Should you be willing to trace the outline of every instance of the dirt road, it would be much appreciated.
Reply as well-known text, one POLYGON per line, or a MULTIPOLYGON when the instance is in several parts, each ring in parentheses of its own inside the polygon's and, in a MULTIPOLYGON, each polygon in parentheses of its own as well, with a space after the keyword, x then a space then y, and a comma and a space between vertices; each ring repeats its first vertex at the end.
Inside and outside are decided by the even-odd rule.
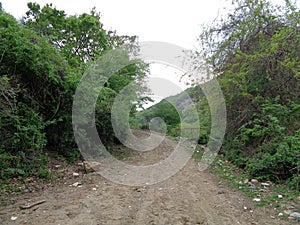
MULTIPOLYGON (((115 184, 95 173, 90 173, 65 181, 65 184, 60 184, 42 191, 14 197, 15 204, 1 207, 1 224, 22 224, 39 225, 43 224, 78 225, 114 224, 119 225, 170 224, 174 225, 185 224, 231 224, 289 224, 288 221, 283 221, 278 218, 272 219, 270 214, 264 208, 256 207, 252 201, 244 196, 241 192, 236 192, 228 188, 208 171, 200 172, 197 164, 192 158, 179 173, 160 183, 138 187, 115 184), (31 203, 43 199, 47 202, 25 210, 19 209, 19 205, 30 201, 31 203), (77 181, 83 184, 76 187, 70 185, 77 181), (15 215, 15 221, 10 220, 15 215)), ((127 163, 138 164, 155 162, 168 155, 172 149, 169 141, 164 141, 158 148, 152 151, 137 154, 126 160, 127 163)))

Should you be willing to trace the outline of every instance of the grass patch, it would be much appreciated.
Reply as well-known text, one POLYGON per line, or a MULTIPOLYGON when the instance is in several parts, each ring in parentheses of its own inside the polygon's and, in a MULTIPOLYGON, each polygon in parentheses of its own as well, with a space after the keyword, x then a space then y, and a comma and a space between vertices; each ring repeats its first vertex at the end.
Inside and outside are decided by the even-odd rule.
MULTIPOLYGON (((300 212, 299 201, 297 199, 300 195, 299 191, 291 189, 287 186, 282 184, 275 184, 269 181, 256 180, 255 184, 251 182, 252 178, 246 171, 236 166, 230 162, 224 159, 224 157, 219 155, 214 161, 210 168, 213 174, 218 175, 224 182, 228 187, 242 191, 246 196, 252 199, 254 198, 258 198, 261 200, 255 204, 259 207, 270 206, 278 212, 285 210, 287 205, 294 205, 299 207, 296 207, 291 211, 296 212, 300 212), (266 183, 270 186, 263 186, 262 183, 266 183)), ((194 152, 193 157, 198 161, 200 160, 203 154, 204 150, 199 146, 197 148, 194 152)), ((285 214, 282 218, 289 218, 285 214)))
POLYGON ((133 153, 131 149, 121 145, 117 145, 119 146, 114 146, 114 148, 112 148, 110 152, 115 158, 119 160, 123 160, 133 156, 133 153))

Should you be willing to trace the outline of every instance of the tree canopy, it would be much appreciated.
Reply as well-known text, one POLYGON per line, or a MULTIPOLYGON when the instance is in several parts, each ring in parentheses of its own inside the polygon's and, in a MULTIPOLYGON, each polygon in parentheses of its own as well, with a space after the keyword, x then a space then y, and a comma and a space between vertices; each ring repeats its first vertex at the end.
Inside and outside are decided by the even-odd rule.
MULTIPOLYGON (((0 14, 0 99, 1 103, 0 126, 1 137, 0 138, 1 178, 7 178, 12 175, 31 175, 35 173, 45 176, 45 160, 48 160, 44 153, 45 148, 49 149, 72 160, 79 158, 79 152, 74 139, 72 124, 72 111, 73 97, 78 84, 86 69, 99 57, 109 50, 125 46, 133 53, 138 47, 136 36, 118 36, 115 31, 106 31, 103 27, 99 13, 93 8, 90 13, 85 13, 78 15, 68 15, 62 10, 58 10, 49 3, 43 7, 35 3, 28 3, 28 10, 25 17, 18 21, 10 15, 1 9, 0 14)), ((135 93, 137 99, 144 89, 143 80, 147 71, 147 65, 140 61, 133 61, 129 65, 114 73, 108 80, 99 96, 96 106, 96 125, 102 141, 108 148, 114 140, 114 134, 111 122, 111 109, 114 97, 125 87, 132 82, 139 84, 135 93)), ((137 106, 134 102, 132 108, 133 112, 137 106)))
POLYGON ((242 1, 233 1, 234 9, 226 16, 215 20, 213 24, 204 28, 199 38, 200 48, 196 54, 204 57, 206 65, 212 74, 219 82, 224 93, 227 107, 228 122, 227 137, 223 150, 230 160, 243 167, 248 168, 252 175, 277 181, 289 178, 295 182, 300 176, 294 173, 299 165, 300 140, 299 136, 300 132, 299 116, 300 102, 300 13, 298 7, 287 0, 284 7, 275 6, 264 0, 246 0, 242 1))

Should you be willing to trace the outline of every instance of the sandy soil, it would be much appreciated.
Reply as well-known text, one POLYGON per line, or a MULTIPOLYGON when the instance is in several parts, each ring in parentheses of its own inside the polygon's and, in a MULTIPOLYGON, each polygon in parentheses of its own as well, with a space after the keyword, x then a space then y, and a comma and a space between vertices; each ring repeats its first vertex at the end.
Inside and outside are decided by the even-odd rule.
MULTIPOLYGON (((137 186, 130 186, 115 184, 95 173, 82 174, 76 178, 66 180, 64 184, 58 184, 45 190, 12 197, 8 200, 11 204, 1 205, 0 224, 22 224, 39 225, 43 224, 80 225, 114 224, 119 225, 168 224, 176 225, 183 224, 231 224, 291 224, 287 221, 279 220, 279 218, 273 219, 267 208, 256 207, 254 203, 240 192, 229 189, 216 177, 208 171, 200 172, 196 161, 191 159, 181 171, 167 180, 153 185, 137 186), (35 202, 40 200, 46 200, 46 202, 28 209, 22 210, 18 207, 22 204, 35 202), (78 180, 82 185, 75 187, 70 185, 78 180), (12 216, 17 217, 15 221, 10 220, 12 216)), ((137 165, 153 163, 167 156, 172 150, 171 142, 167 139, 156 150, 135 154, 125 162, 137 165)))

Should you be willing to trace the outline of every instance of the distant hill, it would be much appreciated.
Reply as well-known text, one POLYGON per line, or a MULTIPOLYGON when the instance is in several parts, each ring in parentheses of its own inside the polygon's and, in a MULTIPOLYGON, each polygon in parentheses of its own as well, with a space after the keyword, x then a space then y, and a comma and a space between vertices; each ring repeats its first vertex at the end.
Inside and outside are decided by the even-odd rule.
MULTIPOLYGON (((196 86, 187 89, 180 93, 176 95, 168 97, 164 99, 158 103, 144 110, 137 113, 136 117, 137 121, 141 126, 143 128, 148 128, 149 122, 154 118, 159 117, 166 123, 167 127, 167 131, 169 135, 177 136, 180 135, 180 130, 184 127, 185 129, 189 129, 198 128, 200 124, 199 115, 204 115, 204 113, 207 118, 207 113, 202 112, 204 108, 201 103, 204 96, 200 86, 196 86)), ((209 127, 209 124, 201 124, 202 127, 209 127)), ((200 118, 204 121, 209 121, 209 119, 203 120, 203 116, 200 118)), ((164 130, 158 126, 158 127, 158 131, 164 130)))

